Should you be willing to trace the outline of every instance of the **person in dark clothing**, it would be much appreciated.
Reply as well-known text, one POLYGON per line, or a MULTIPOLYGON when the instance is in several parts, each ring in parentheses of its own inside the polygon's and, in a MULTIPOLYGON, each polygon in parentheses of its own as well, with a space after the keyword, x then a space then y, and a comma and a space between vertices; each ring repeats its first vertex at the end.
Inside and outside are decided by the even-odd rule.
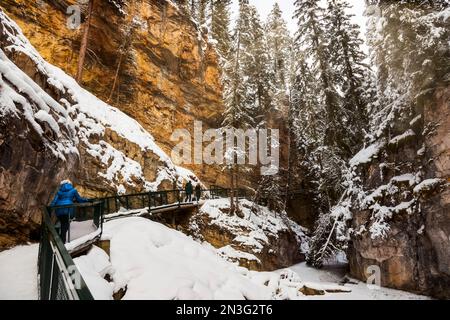
MULTIPOLYGON (((50 207, 71 205, 75 202, 82 203, 90 201, 88 199, 82 198, 69 180, 64 180, 61 184, 59 190, 56 195, 51 204, 50 207)), ((66 236, 70 226, 70 219, 73 218, 74 212, 74 208, 60 208, 55 210, 55 213, 61 225, 60 232, 60 236, 63 242, 66 243, 66 236)))
POLYGON ((186 185, 185 188, 186 197, 185 202, 191 202, 192 200, 193 186, 190 180, 186 185))
POLYGON ((202 191, 201 188, 200 183, 198 183, 195 188, 195 195, 197 202, 198 204, 201 196, 202 191))

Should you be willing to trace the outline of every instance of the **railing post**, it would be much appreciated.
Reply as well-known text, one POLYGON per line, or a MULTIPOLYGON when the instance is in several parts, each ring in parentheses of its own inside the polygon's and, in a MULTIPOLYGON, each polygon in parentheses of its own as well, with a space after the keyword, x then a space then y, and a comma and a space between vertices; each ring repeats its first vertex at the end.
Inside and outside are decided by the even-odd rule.
POLYGON ((147 193, 148 201, 147 199, 148 203, 148 210, 149 212, 152 207, 152 197, 150 191, 147 193))
MULTIPOLYGON (((71 216, 70 209, 67 210, 69 210, 68 219, 68 226, 67 235, 67 239, 65 239, 63 240, 67 242, 67 243, 71 242, 71 231, 70 233, 71 227, 71 216)), ((76 209, 74 208, 71 209, 74 210, 74 213, 76 209)))
POLYGON ((103 235, 103 231, 104 215, 104 201, 101 206, 100 217, 101 235, 102 233, 103 235))

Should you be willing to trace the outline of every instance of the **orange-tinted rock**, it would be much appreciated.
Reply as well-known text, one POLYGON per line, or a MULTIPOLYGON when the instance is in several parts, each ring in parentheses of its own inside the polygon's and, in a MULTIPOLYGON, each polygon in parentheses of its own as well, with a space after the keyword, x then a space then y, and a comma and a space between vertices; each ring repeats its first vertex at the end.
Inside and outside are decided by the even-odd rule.
MULTIPOLYGON (((194 120, 204 121, 204 129, 219 126, 223 111, 222 94, 217 56, 214 49, 206 40, 206 35, 201 33, 196 24, 166 0, 136 0, 128 2, 125 16, 107 1, 95 1, 94 12, 90 32, 88 49, 83 77, 83 85, 87 90, 133 117, 148 131, 153 134, 157 142, 168 155, 175 143, 169 140, 173 130, 179 128, 187 129, 192 132, 194 120), (119 60, 121 62, 116 85, 112 95, 112 89, 119 60), (131 33, 127 31, 133 19, 137 24, 131 33), (122 54, 120 47, 125 47, 122 54)), ((47 61, 61 68, 67 73, 74 76, 76 72, 81 33, 81 28, 74 30, 67 28, 66 6, 77 4, 75 0, 60 1, 52 0, 31 1, 13 0, 3 0, 0 6, 22 29, 25 35, 47 61)), ((221 168, 217 166, 186 166, 191 169, 207 184, 227 185, 228 178, 221 174, 221 168)))

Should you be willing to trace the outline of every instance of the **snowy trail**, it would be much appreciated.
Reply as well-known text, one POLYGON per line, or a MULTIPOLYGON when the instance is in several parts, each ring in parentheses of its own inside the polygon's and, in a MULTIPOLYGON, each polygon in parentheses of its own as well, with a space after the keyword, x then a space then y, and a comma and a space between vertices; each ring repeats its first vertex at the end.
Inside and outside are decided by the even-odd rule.
POLYGON ((0 300, 37 300, 38 296, 37 283, 37 259, 39 248, 39 244, 32 244, 34 245, 23 246, 19 246, 6 251, 0 252, 0 300))

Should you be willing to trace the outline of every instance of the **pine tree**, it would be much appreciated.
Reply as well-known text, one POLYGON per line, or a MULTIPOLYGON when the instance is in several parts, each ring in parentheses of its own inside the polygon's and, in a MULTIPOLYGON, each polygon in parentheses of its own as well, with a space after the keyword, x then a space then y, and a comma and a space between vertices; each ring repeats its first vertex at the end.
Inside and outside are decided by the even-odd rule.
POLYGON ((226 59, 229 53, 231 44, 230 33, 229 29, 230 25, 230 16, 229 7, 231 3, 231 0, 216 0, 211 3, 212 8, 211 12, 211 32, 213 39, 217 41, 217 48, 218 52, 222 59, 226 59))
POLYGON ((201 27, 207 24, 210 17, 210 6, 213 0, 189 0, 191 1, 183 0, 177 0, 181 5, 184 10, 189 13, 189 14, 201 27))
POLYGON ((367 121, 367 102, 364 95, 364 83, 370 71, 369 67, 364 62, 367 57, 363 52, 361 48, 363 41, 360 36, 359 27, 351 22, 352 15, 347 13, 351 7, 346 0, 330 0, 326 12, 326 28, 330 41, 329 59, 331 67, 333 68, 334 82, 339 86, 343 96, 340 117, 341 130, 347 133, 342 140, 343 145, 339 148, 346 152, 346 156, 349 157, 361 148, 364 137, 364 131, 367 121))
POLYGON ((434 87, 440 85, 445 81, 449 63, 448 53, 449 20, 439 15, 440 11, 450 6, 447 1, 413 1, 393 3, 388 1, 368 1, 373 5, 368 8, 369 23, 368 36, 368 43, 372 49, 371 62, 377 66, 377 88, 380 110, 371 119, 372 129, 375 138, 386 135, 395 127, 395 123, 408 122, 417 115, 417 111, 421 111, 420 101, 424 101, 424 95, 431 93, 434 87))
MULTIPOLYGON (((367 138, 369 143, 403 133, 405 126, 423 111, 423 104, 439 85, 448 84, 450 77, 448 52, 450 47, 448 43, 450 20, 443 18, 447 15, 440 12, 445 6, 441 1, 372 1, 373 5, 368 8, 369 21, 368 42, 372 50, 372 64, 376 66, 376 80, 361 62, 362 56, 356 51, 359 47, 355 42, 352 46, 346 38, 354 32, 348 22, 350 17, 345 18, 345 3, 340 4, 337 0, 329 4, 328 27, 332 35, 334 52, 330 51, 331 59, 330 63, 335 71, 337 82, 343 84, 343 91, 349 101, 354 101, 350 106, 343 103, 343 108, 350 111, 361 103, 363 108, 370 110, 369 117, 371 126, 364 129, 371 131, 367 138), (351 92, 350 69, 358 73, 352 77, 356 88, 360 88, 359 98, 351 92), (355 53, 349 55, 345 53, 345 45, 355 48, 355 53), (374 83, 377 91, 374 96, 374 83), (363 76, 366 81, 359 81, 363 76), (349 60, 348 55, 354 60, 349 60)), ((324 259, 345 246, 350 234, 350 230, 347 224, 351 216, 351 209, 367 210, 362 201, 366 195, 359 183, 365 179, 353 171, 348 171, 345 183, 346 188, 332 210, 321 212, 312 240, 308 262, 319 267, 324 259)), ((346 170, 341 168, 341 175, 346 170)))
POLYGON ((265 26, 265 36, 267 45, 270 64, 270 72, 273 77, 273 81, 275 88, 274 98, 277 100, 276 104, 279 104, 286 94, 287 90, 290 85, 289 81, 290 77, 289 66, 290 68, 292 53, 292 39, 287 28, 287 26, 282 16, 282 12, 277 2, 275 3, 273 8, 267 19, 265 26))
POLYGON ((207 23, 208 17, 208 6, 209 0, 199 0, 199 6, 198 4, 199 9, 198 10, 199 14, 198 15, 199 19, 198 21, 200 25, 204 25, 207 23))
POLYGON ((189 15, 191 14, 189 1, 187 0, 175 0, 175 2, 180 8, 184 13, 189 15))
POLYGON ((369 96, 364 93, 365 79, 368 69, 363 63, 365 58, 360 48, 361 44, 357 27, 351 24, 350 17, 346 12, 348 5, 344 0, 330 0, 326 9, 320 6, 321 1, 305 0, 297 0, 295 3, 297 8, 296 15, 299 25, 295 46, 296 54, 303 57, 298 64, 296 76, 292 91, 292 101, 291 112, 295 114, 293 126, 296 138, 298 167, 302 174, 304 191, 310 196, 320 217, 314 231, 308 262, 318 267, 327 255, 339 248, 333 236, 335 221, 331 215, 331 210, 339 201, 344 191, 343 182, 348 160, 361 146, 364 138, 365 116, 369 96))
POLYGON ((249 41, 246 51, 245 58, 243 62, 245 75, 247 76, 248 80, 246 84, 247 88, 247 94, 246 105, 248 110, 252 110, 253 118, 253 126, 258 127, 265 126, 267 114, 272 111, 273 104, 274 86, 273 76, 271 76, 270 62, 270 58, 268 54, 267 42, 264 36, 264 30, 257 10, 254 6, 250 6, 248 11, 249 17, 250 29, 248 33, 249 41))
MULTIPOLYGON (((223 125, 228 130, 239 129, 244 129, 251 125, 252 121, 251 111, 247 109, 247 89, 245 80, 244 66, 249 64, 244 63, 248 58, 246 49, 250 47, 251 38, 248 32, 250 29, 250 22, 249 18, 250 6, 248 0, 239 0, 239 15, 233 33, 229 58, 226 62, 224 69, 224 93, 225 111, 223 125)), ((230 212, 234 213, 239 211, 239 204, 236 193, 239 168, 237 164, 237 157, 242 150, 237 150, 237 147, 233 145, 226 151, 226 158, 231 160, 232 163, 226 167, 230 174, 231 185, 230 204, 230 212)))
POLYGON ((190 0, 190 6, 187 2, 185 8, 190 8, 189 11, 192 18, 196 21, 197 21, 200 26, 202 26, 206 25, 210 16, 210 6, 213 0, 190 0))
POLYGON ((265 206, 270 210, 276 213, 280 213, 284 212, 285 208, 284 192, 282 184, 282 180, 280 174, 263 176, 262 176, 258 184, 258 188, 255 197, 254 202, 261 204, 265 206))
POLYGON ((316 74, 316 85, 321 89, 319 93, 320 101, 319 108, 322 108, 325 116, 325 130, 324 143, 329 146, 335 146, 341 144, 342 134, 339 129, 339 122, 337 114, 339 107, 340 99, 333 82, 334 74, 328 62, 329 52, 329 47, 327 41, 324 13, 324 9, 320 7, 320 0, 296 0, 295 3, 296 8, 295 17, 298 21, 298 29, 295 41, 295 45, 299 51, 304 50, 311 62, 312 71, 316 74))

